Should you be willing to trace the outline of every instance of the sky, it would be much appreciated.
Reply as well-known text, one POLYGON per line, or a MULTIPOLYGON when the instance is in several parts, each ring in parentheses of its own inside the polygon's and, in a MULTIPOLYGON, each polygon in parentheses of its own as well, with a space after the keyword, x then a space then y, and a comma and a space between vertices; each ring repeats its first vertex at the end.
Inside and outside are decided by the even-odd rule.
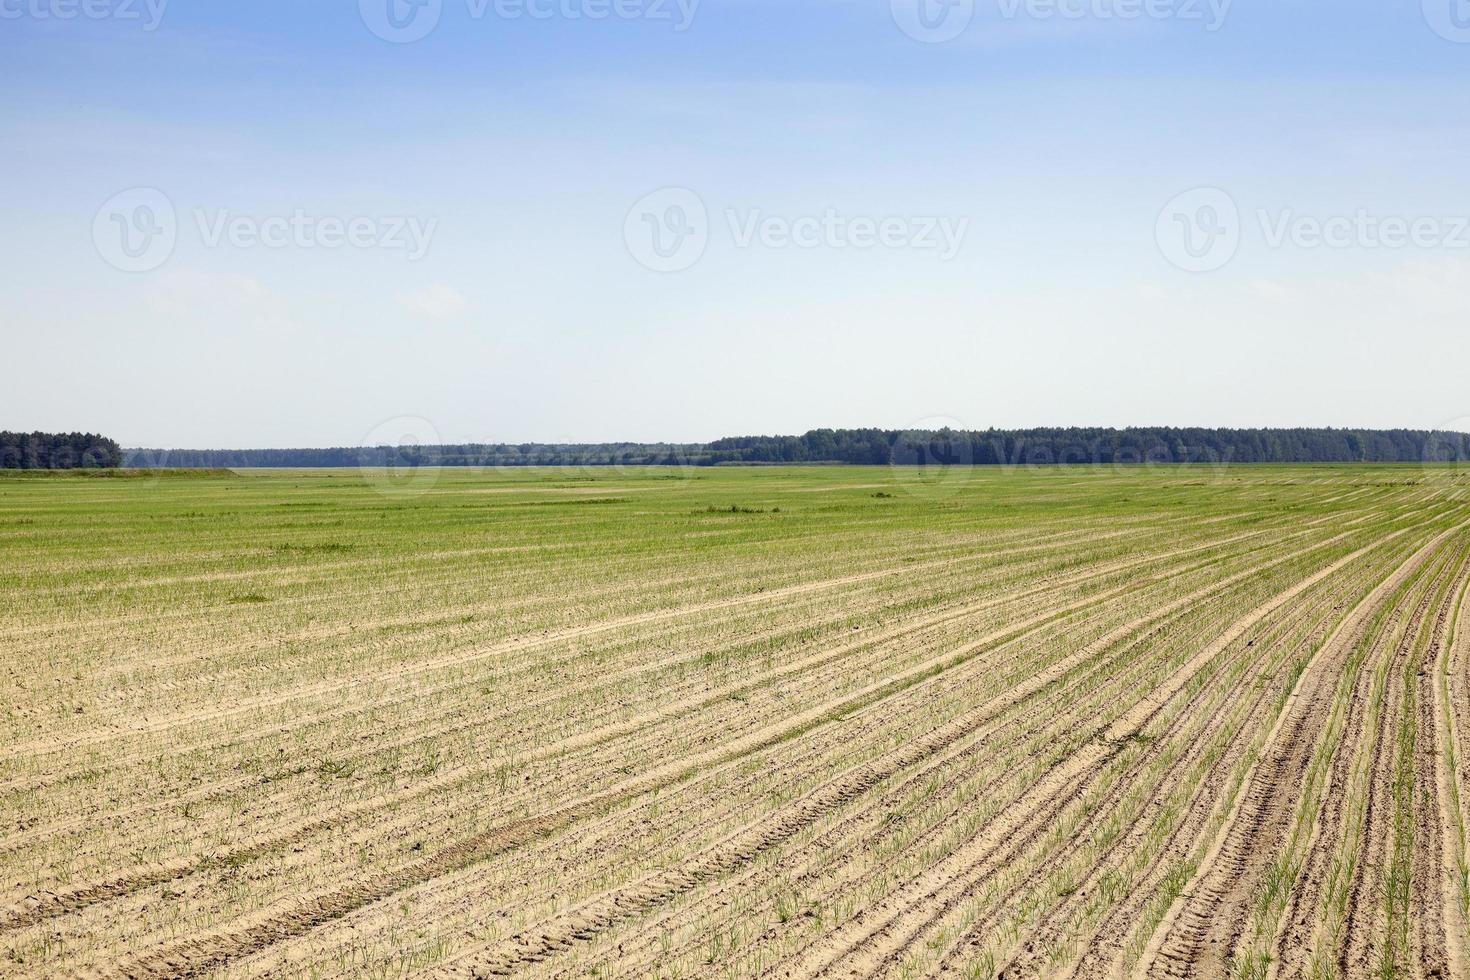
POLYGON ((1024 427, 1044 425, 1470 427, 1470 0, 250 0, 0 0, 0 208, 9 232, 0 237, 0 428, 103 431, 125 445, 165 448, 312 447, 396 442, 402 432, 446 442, 689 441, 825 427, 1024 427))

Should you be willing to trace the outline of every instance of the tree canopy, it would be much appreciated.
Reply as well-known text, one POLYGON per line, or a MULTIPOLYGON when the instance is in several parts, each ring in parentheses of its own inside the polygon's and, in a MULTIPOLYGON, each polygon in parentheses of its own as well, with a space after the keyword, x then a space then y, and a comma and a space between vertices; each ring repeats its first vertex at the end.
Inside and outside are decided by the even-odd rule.
POLYGON ((798 436, 753 436, 726 438, 703 444, 639 443, 569 444, 537 443, 311 449, 207 450, 127 450, 126 465, 146 467, 330 467, 439 465, 448 466, 597 466, 834 463, 870 465, 1036 465, 1040 464, 1449 462, 1470 460, 1470 434, 1413 430, 1152 428, 1061 428, 907 431, 875 429, 817 429, 798 436))
POLYGON ((93 433, 48 433, 40 432, 24 433, 0 431, 0 469, 91 469, 116 468, 123 463, 123 452, 115 441, 93 433))

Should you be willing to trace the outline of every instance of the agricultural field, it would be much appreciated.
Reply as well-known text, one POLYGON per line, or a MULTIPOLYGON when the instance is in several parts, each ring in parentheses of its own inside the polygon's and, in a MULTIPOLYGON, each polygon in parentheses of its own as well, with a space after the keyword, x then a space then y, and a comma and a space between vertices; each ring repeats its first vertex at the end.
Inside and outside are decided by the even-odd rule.
POLYGON ((405 481, 353 470, 124 477, 0 477, 0 976, 237 977, 1470 977, 1466 830, 1470 812, 1470 475, 1415 466, 929 470, 842 468, 424 471, 405 481))

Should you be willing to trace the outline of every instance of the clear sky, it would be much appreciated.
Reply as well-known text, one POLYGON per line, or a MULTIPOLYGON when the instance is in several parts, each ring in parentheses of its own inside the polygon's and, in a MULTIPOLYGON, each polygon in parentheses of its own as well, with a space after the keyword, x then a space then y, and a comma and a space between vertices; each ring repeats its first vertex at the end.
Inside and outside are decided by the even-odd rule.
POLYGON ((692 440, 833 426, 1228 425, 1467 426, 1470 394, 1470 1, 1446 0, 415 0, 0 0, 0 196, 7 233, 0 237, 0 429, 101 430, 127 445, 205 448, 354 445, 400 418, 423 419, 445 441, 692 440))

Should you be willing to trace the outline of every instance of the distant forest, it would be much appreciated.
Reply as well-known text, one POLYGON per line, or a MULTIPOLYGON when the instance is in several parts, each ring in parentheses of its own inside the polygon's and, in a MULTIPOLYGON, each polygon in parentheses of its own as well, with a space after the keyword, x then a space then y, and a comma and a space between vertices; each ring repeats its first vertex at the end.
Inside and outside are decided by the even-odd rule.
POLYGON ((849 430, 817 429, 800 436, 758 436, 727 438, 704 444, 495 444, 317 449, 215 450, 126 450, 123 462, 128 467, 329 467, 441 465, 446 466, 567 466, 839 463, 843 464, 992 465, 1184 463, 1306 463, 1470 461, 1470 434, 1403 430, 1138 428, 1040 428, 1027 430, 939 431, 849 430))
POLYGON ((124 454, 116 442, 99 435, 88 433, 23 433, 0 431, 0 469, 100 469, 115 468, 123 464, 124 454))

